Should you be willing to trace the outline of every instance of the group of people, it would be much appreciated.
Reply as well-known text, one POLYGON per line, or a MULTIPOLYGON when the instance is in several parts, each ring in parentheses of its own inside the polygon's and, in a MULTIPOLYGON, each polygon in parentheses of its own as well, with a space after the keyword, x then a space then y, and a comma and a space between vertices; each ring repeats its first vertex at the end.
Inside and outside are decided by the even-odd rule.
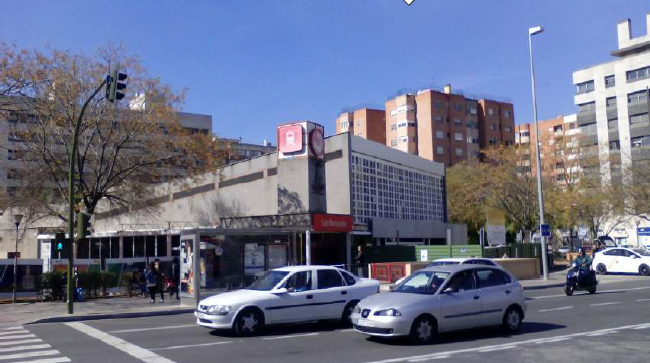
POLYGON ((160 260, 156 259, 150 263, 149 267, 145 272, 141 269, 133 273, 131 280, 132 287, 139 289, 143 297, 149 295, 151 303, 155 303, 157 294, 160 294, 160 303, 164 303, 166 289, 170 294, 170 299, 176 295, 176 299, 180 299, 178 289, 180 277, 180 266, 178 258, 174 258, 172 263, 171 276, 166 276, 160 267, 160 260))

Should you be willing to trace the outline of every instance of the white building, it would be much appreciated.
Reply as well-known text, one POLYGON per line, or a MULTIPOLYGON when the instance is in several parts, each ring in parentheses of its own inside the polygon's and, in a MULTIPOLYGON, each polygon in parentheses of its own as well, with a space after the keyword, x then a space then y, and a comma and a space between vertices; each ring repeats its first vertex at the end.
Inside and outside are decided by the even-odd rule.
MULTIPOLYGON (((650 157, 650 124, 648 114, 648 90, 650 86, 650 12, 646 17, 648 31, 646 35, 634 38, 631 32, 631 24, 629 18, 617 24, 618 38, 618 49, 610 53, 616 60, 582 69, 573 73, 573 82, 576 88, 574 100, 578 108, 577 120, 587 146, 597 147, 600 161, 601 180, 605 183, 631 184, 636 160, 650 157)), ((614 237, 632 244, 636 243, 636 221, 630 221, 629 225, 618 229, 614 237)))

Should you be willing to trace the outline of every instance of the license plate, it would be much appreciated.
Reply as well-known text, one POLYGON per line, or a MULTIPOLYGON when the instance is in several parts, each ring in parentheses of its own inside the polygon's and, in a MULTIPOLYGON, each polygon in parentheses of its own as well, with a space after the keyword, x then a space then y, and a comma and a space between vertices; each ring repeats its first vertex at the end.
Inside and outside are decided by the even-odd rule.
POLYGON ((375 325, 376 324, 372 321, 365 319, 359 319, 357 323, 357 325, 361 326, 370 327, 374 327, 375 325))
POLYGON ((205 319, 205 314, 197 312, 195 315, 197 318, 201 319, 205 319))

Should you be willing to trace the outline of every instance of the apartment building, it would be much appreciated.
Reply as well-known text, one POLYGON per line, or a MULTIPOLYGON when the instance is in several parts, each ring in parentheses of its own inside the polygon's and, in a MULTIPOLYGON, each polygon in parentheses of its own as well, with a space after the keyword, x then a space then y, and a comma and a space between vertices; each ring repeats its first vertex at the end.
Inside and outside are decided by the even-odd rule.
MULTIPOLYGON (((579 146, 580 129, 577 124, 577 115, 560 115, 553 119, 538 121, 540 140, 540 154, 542 174, 551 179, 559 186, 577 181, 581 167, 580 162, 580 157, 583 152, 579 146)), ((520 171, 536 175, 536 156, 535 145, 537 140, 534 123, 515 125, 515 144, 519 145, 520 165, 520 171)))
POLYGON ((610 52, 617 60, 579 70, 573 73, 573 82, 576 88, 574 99, 575 104, 578 108, 577 121, 585 140, 584 145, 594 148, 599 154, 601 180, 605 183, 632 183, 630 172, 634 170, 634 159, 650 157, 650 124, 648 116, 648 89, 650 85, 650 12, 646 17, 648 34, 634 39, 631 30, 631 23, 629 18, 617 24, 618 40, 618 49, 610 52))
POLYGON ((384 109, 377 109, 361 107, 352 111, 344 111, 337 117, 336 124, 336 134, 347 132, 360 137, 386 145, 386 118, 384 109))

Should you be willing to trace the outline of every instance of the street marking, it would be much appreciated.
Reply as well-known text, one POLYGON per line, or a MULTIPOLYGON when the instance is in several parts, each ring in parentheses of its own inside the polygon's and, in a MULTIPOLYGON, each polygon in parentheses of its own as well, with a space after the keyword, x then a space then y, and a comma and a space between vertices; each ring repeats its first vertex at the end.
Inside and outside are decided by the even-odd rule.
MULTIPOLYGON (((599 291, 599 294, 608 293, 620 292, 631 291, 643 290, 650 289, 650 285, 646 287, 640 287, 625 289, 605 290, 599 291)), ((564 294, 560 294, 556 295, 548 295, 533 297, 528 297, 528 299, 535 300, 551 298, 558 297, 568 297, 564 294)), ((587 294, 586 292, 585 295, 587 294)))
POLYGON ((71 362, 70 358, 64 357, 59 357, 57 358, 50 358, 35 360, 24 361, 16 362, 12 362, 15 363, 62 363, 71 362))
POLYGON ((537 311, 539 312, 546 312, 555 311, 564 310, 568 310, 573 308, 573 306, 564 306, 566 307, 555 308, 547 309, 543 309, 537 311))
POLYGON ((13 330, 24 329, 23 326, 13 326, 15 327, 10 327, 3 329, 6 330, 13 330))
POLYGON ((3 360, 14 359, 31 357, 42 356, 55 355, 60 354, 60 352, 56 350, 50 350, 46 351, 42 351, 30 352, 20 353, 8 355, 4 355, 0 356, 0 360, 3 360))
POLYGON ((635 330, 647 329, 650 328, 650 324, 647 325, 633 328, 635 330))
POLYGON ((516 348, 516 345, 512 345, 508 346, 504 346, 487 349, 482 349, 477 352, 484 353, 503 350, 516 348))
POLYGON ((344 330, 340 330, 339 332, 343 333, 352 332, 355 330, 353 329, 346 329, 344 330))
POLYGON ((577 333, 547 338, 539 338, 504 344, 483 346, 450 351, 432 353, 423 355, 397 358, 375 361, 369 361, 366 363, 391 363, 409 361, 421 361, 446 355, 452 355, 461 353, 478 352, 484 350, 490 350, 498 348, 509 349, 532 343, 546 343, 555 340, 567 340, 571 338, 585 336, 592 334, 631 329, 641 327, 650 326, 650 323, 644 323, 642 324, 630 325, 613 328, 577 333))
POLYGON ((42 340, 37 338, 38 339, 30 339, 13 341, 5 342, 0 342, 0 346, 5 346, 22 344, 31 343, 35 343, 42 342, 42 340))
POLYGON ((280 336, 263 338, 263 340, 273 340, 282 339, 295 338, 299 337, 312 336, 319 335, 319 333, 308 333, 306 334, 298 334, 294 335, 280 336))
POLYGON ((422 362, 432 360, 442 359, 446 359, 451 358, 451 355, 439 355, 441 356, 430 357, 418 359, 409 360, 408 362, 414 362, 412 363, 418 362, 422 362))
POLYGON ((38 344, 40 345, 35 345, 21 346, 6 348, 0 348, 0 352, 6 352, 17 351, 26 350, 43 349, 52 348, 51 345, 47 344, 38 344))
POLYGON ((586 335, 589 337, 601 336, 611 334, 618 333, 618 331, 606 331, 608 332, 595 333, 586 335))
POLYGON ((185 325, 180 325, 164 327, 141 328, 109 331, 107 333, 117 334, 122 333, 127 333, 138 332, 154 330, 158 330, 177 329, 193 327, 196 328, 198 324, 189 324, 185 325))
POLYGON ((558 338, 554 339, 548 339, 537 341, 534 343, 537 344, 554 343, 563 341, 568 340, 570 339, 568 338, 558 338))
POLYGON ((234 341, 224 341, 220 342, 206 343, 201 344, 183 345, 167 347, 157 348, 152 348, 149 350, 155 351, 160 350, 164 350, 177 349, 193 347, 208 346, 225 344, 230 343, 234 341))
POLYGON ((124 352, 144 362, 151 363, 175 363, 175 362, 158 355, 151 351, 116 337, 103 332, 97 329, 80 322, 69 322, 64 324, 90 336, 99 340, 124 352))
POLYGON ((14 330, 12 331, 6 331, 0 332, 0 336, 10 335, 15 334, 29 334, 30 332, 26 330, 16 331, 18 330, 14 330))
POLYGON ((21 339, 22 338, 32 338, 37 337, 33 334, 24 334, 22 335, 3 336, 0 336, 0 340, 21 339))
POLYGON ((600 306, 613 305, 622 303, 620 302, 608 302, 606 303, 600 303, 594 304, 590 304, 590 306, 600 306))
POLYGON ((637 302, 650 301, 650 299, 638 299, 637 302))

